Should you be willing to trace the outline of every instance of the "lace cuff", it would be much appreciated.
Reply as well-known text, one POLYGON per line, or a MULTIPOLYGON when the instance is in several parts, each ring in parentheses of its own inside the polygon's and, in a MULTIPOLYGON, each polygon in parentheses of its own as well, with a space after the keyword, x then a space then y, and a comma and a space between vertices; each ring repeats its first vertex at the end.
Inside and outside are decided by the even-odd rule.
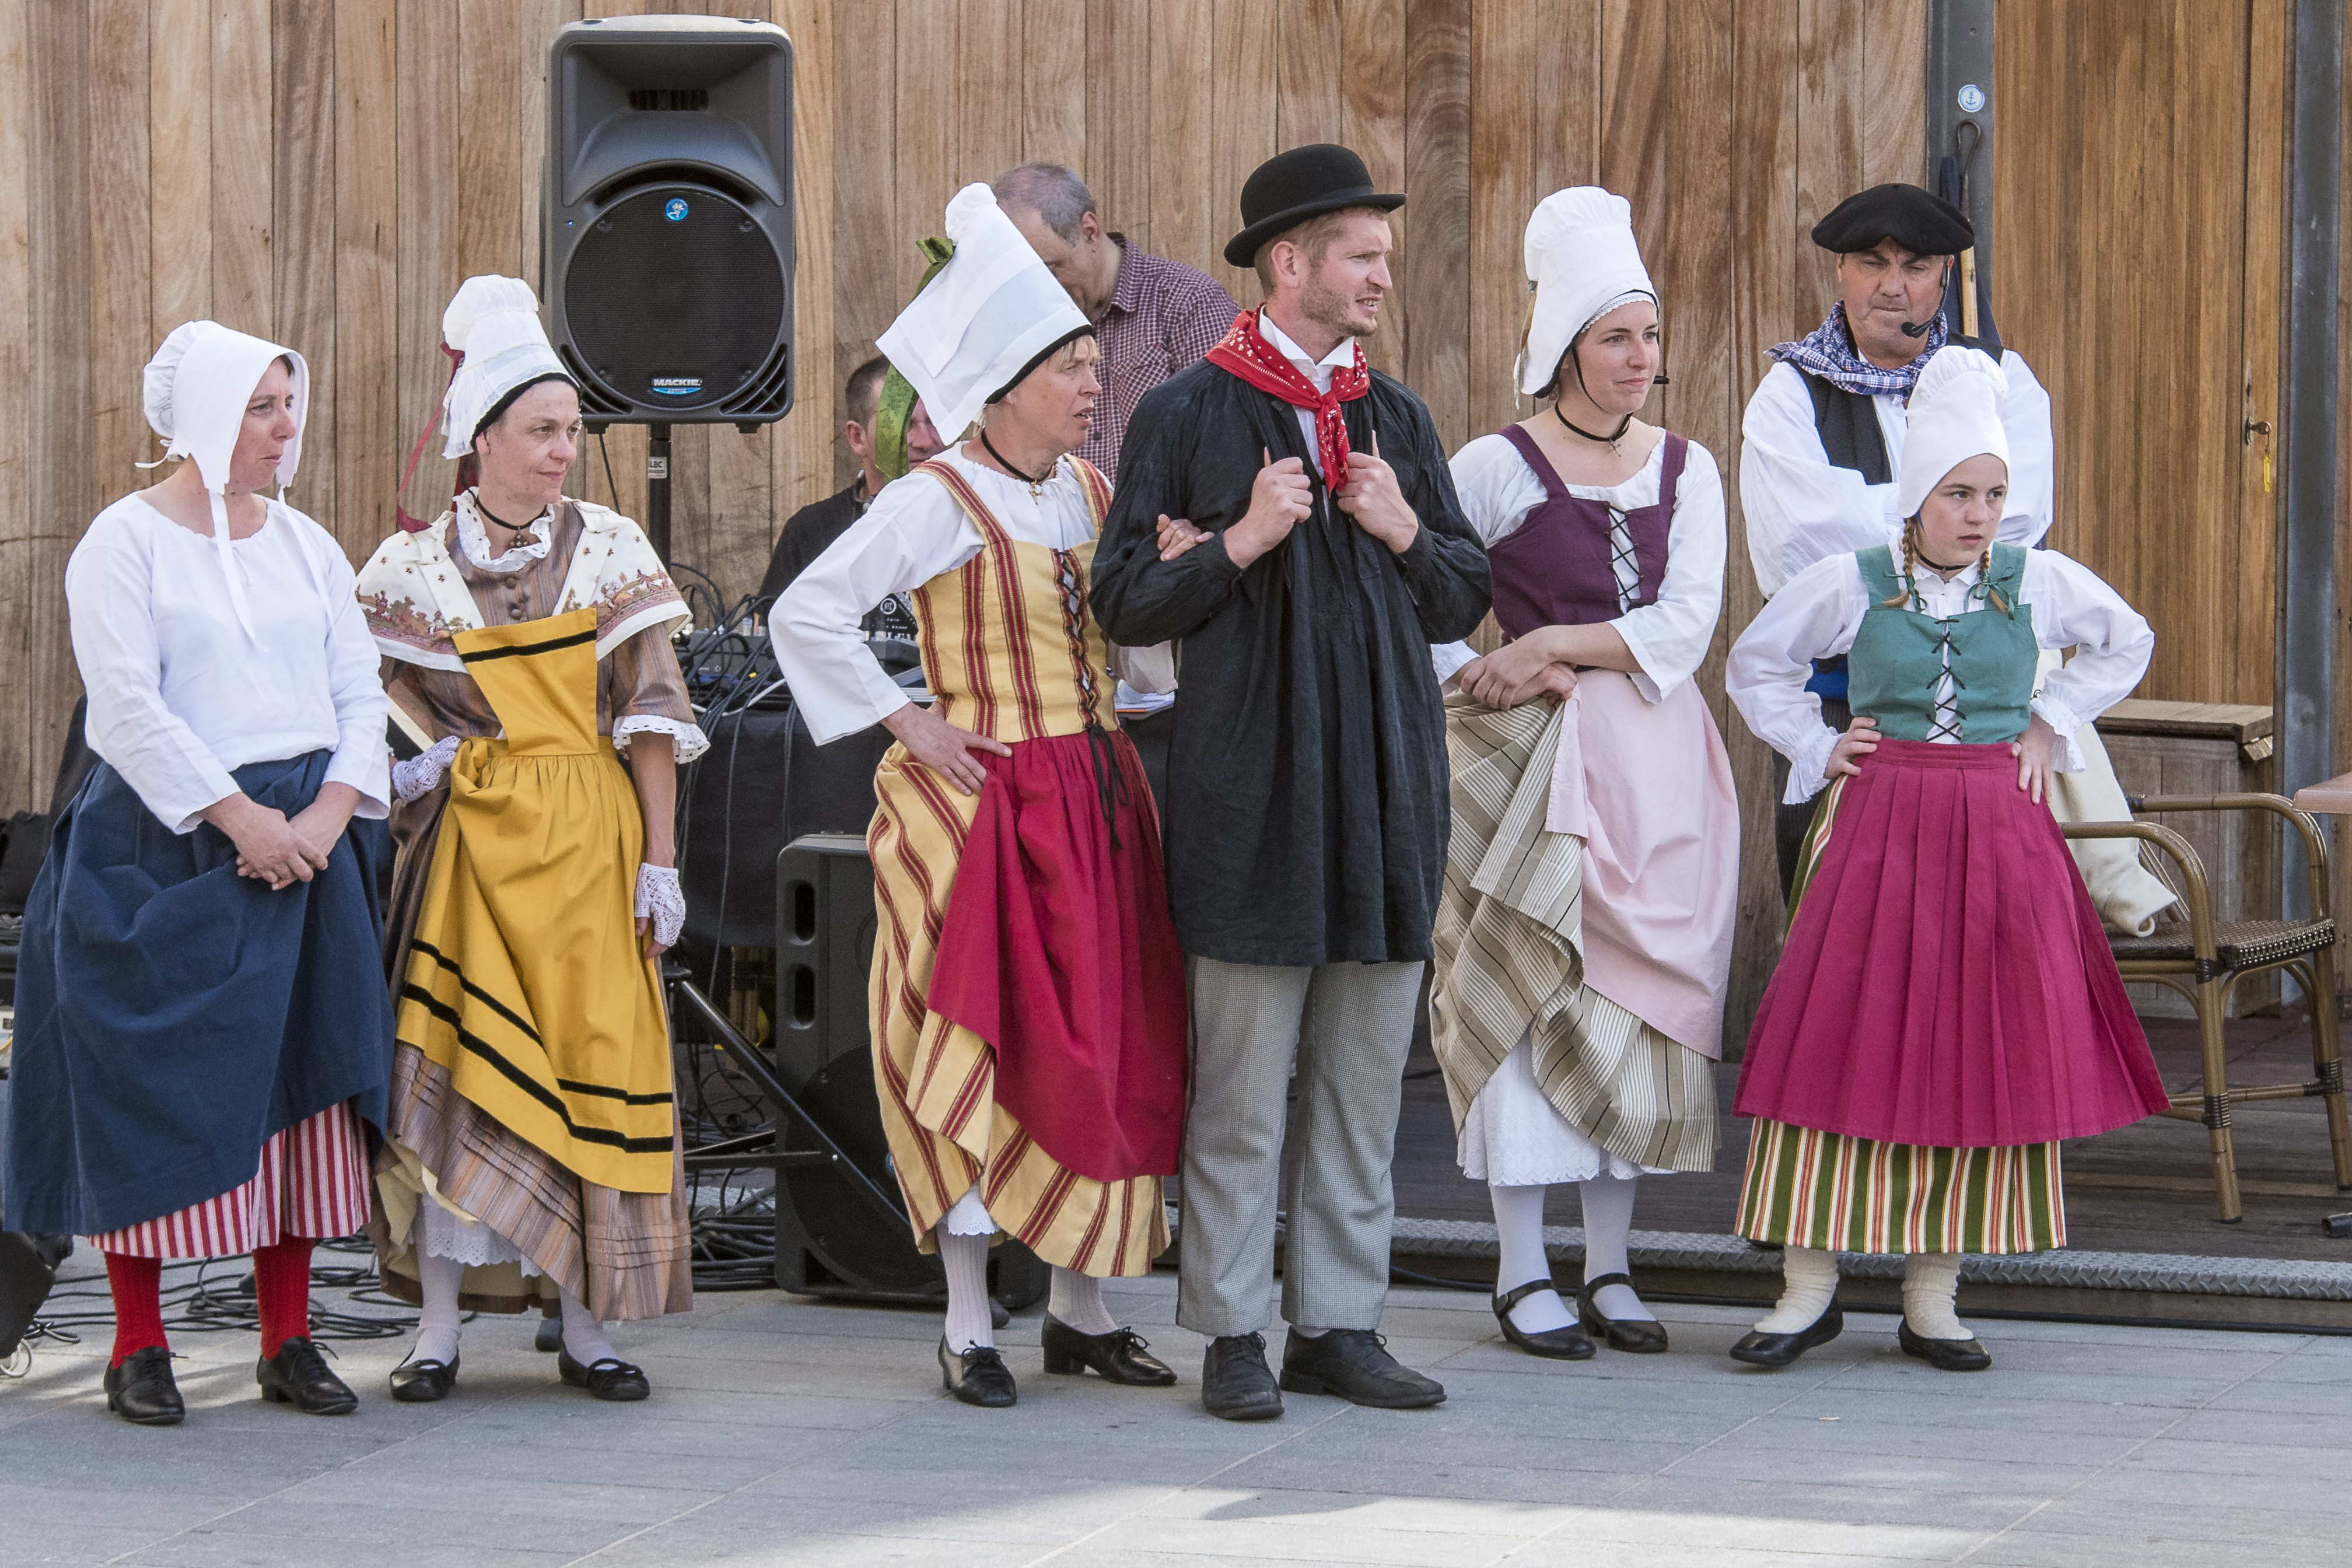
POLYGON ((1841 731, 1823 726, 1811 733, 1799 753, 1791 757, 1788 785, 1781 804, 1799 805, 1810 800, 1824 787, 1828 782, 1823 775, 1831 755, 1842 735, 1841 731))
POLYGON ((2030 711, 2042 718, 2053 731, 2059 742, 2052 764, 2055 771, 2067 773, 2082 773, 2087 765, 2083 750, 2076 742, 2076 733, 2083 726, 2070 709, 2063 703, 2045 695, 2034 698, 2030 704, 2030 711))
POLYGON ((613 726, 612 740, 616 750, 625 755, 628 750, 628 737, 639 732, 656 732, 669 735, 673 740, 676 761, 681 765, 693 762, 709 750, 709 740, 697 724, 659 715, 632 715, 617 720, 613 726))

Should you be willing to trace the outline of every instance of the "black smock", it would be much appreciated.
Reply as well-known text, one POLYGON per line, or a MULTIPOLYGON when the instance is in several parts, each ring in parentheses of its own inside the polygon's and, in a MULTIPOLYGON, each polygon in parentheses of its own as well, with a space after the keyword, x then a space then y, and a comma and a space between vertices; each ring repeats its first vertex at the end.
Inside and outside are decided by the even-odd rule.
POLYGON ((1128 647, 1181 641, 1163 826, 1165 861, 1176 931, 1186 953, 1229 963, 1273 965, 1427 960, 1450 824, 1443 707, 1429 646, 1468 637, 1489 608, 1486 556, 1460 504, 1428 410, 1402 383, 1373 371, 1369 394, 1344 405, 1351 447, 1389 461, 1422 527, 1401 555, 1363 531, 1330 500, 1294 407, 1204 360, 1147 394, 1128 426, 1115 496, 1095 558, 1090 604, 1108 638, 1128 647), (1304 458, 1317 508, 1272 550, 1243 570, 1226 555, 1221 531, 1244 517, 1265 454, 1304 458), (1158 519, 1163 512, 1216 534, 1171 563, 1159 560, 1158 519))

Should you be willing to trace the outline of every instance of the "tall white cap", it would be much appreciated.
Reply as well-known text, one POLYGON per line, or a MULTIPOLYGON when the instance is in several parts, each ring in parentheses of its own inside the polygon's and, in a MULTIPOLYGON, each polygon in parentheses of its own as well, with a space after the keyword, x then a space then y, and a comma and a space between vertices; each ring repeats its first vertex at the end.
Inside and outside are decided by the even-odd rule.
POLYGON ((2011 452, 1999 411, 2007 384, 2001 366, 1980 351, 1952 345, 1937 351, 1922 371, 1908 401, 1903 456, 1896 486, 1900 516, 1916 517, 1925 498, 1959 464, 1979 454, 1992 454, 2008 465, 2011 452))
POLYGON ((1657 293, 1639 254, 1627 200, 1597 186, 1581 186, 1557 191, 1538 204, 1528 223, 1523 247, 1524 268, 1534 291, 1525 347, 1516 370, 1519 393, 1533 396, 1549 384, 1561 358, 1574 339, 1601 315, 1636 297, 1657 301, 1657 293))

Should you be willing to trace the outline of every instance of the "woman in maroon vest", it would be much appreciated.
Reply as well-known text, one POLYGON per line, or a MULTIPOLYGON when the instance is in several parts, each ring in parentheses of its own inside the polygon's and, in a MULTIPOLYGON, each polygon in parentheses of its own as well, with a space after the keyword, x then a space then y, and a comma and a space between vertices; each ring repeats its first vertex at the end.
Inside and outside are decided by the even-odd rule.
POLYGON ((1595 1353, 1586 1330, 1621 1351, 1664 1352, 1667 1336, 1632 1288, 1626 1248, 1639 1175, 1712 1168, 1717 1139, 1714 1083, 1738 887, 1738 818, 1725 748, 1694 680, 1720 613, 1727 539, 1722 483, 1706 449, 1634 416, 1662 377, 1656 293, 1639 258, 1625 200, 1589 186, 1555 193, 1530 218, 1524 256, 1535 294, 1517 390, 1550 402, 1530 418, 1467 445, 1452 462, 1457 490, 1489 553, 1496 615, 1509 642, 1481 658, 1459 644, 1435 652, 1457 693, 1447 700, 1453 825, 1431 1012, 1468 1176, 1488 1183, 1502 1247, 1495 1309, 1507 1340, 1535 1355, 1579 1360, 1595 1353), (1574 1316, 1553 1288, 1541 1232, 1549 1186, 1579 1182, 1587 1238, 1583 1283, 1574 1316))

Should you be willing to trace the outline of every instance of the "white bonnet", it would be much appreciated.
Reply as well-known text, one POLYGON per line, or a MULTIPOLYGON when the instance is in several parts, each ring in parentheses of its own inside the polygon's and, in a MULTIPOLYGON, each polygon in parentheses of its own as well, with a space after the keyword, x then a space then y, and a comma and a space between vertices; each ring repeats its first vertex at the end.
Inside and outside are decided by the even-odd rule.
POLYGON ((1557 191, 1538 204, 1528 220, 1522 250, 1526 274, 1534 291, 1525 347, 1516 372, 1519 393, 1538 395, 1549 384, 1563 354, 1578 335, 1608 310, 1639 296, 1656 301, 1658 295, 1639 254, 1627 200, 1595 185, 1557 191))

